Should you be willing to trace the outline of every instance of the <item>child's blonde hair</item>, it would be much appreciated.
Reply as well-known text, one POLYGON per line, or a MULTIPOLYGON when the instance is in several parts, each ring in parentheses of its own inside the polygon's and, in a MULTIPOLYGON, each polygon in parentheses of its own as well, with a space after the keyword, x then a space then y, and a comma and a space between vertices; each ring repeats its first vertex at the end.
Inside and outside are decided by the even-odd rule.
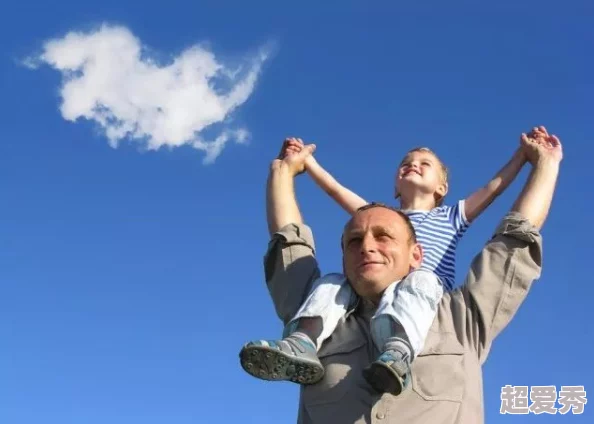
MULTIPOLYGON (((428 147, 417 147, 408 151, 401 162, 400 166, 411 153, 418 152, 422 152, 431 154, 438 162, 439 166, 440 166, 442 183, 445 184, 446 190, 446 194, 448 190, 448 184, 449 170, 441 160, 437 154, 428 147)), ((442 205, 445 199, 445 195, 440 197, 436 193, 435 206, 437 207, 442 205)), ((400 197, 400 193, 397 193, 396 198, 400 197)))

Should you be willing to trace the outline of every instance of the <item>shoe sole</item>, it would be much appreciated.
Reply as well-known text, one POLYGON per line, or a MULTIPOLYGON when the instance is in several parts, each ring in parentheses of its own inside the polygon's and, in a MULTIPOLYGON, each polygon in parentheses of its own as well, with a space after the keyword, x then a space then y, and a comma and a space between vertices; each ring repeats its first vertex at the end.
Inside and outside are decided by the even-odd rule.
POLYGON ((404 382, 389 366, 382 363, 376 363, 371 364, 369 367, 363 370, 364 379, 379 393, 389 393, 395 396, 399 395, 403 390, 404 386, 404 382))
POLYGON ((242 349, 240 353, 240 361, 244 370, 251 375, 260 379, 271 381, 289 381, 301 384, 314 384, 318 382, 323 378, 324 370, 320 363, 319 363, 287 354, 276 349, 264 346, 249 346, 242 349))

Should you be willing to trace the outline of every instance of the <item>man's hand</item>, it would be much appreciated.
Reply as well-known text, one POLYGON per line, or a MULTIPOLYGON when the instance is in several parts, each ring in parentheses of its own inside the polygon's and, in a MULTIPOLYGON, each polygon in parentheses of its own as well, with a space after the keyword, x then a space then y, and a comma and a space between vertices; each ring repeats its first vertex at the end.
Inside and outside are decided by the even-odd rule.
POLYGON ((316 146, 314 144, 304 145, 303 141, 299 138, 287 138, 283 143, 281 150, 277 158, 273 162, 273 166, 286 167, 290 172, 293 177, 304 172, 305 170, 305 161, 315 150, 316 146))
POLYGON ((541 160, 546 160, 555 163, 560 163, 563 157, 562 146, 558 137, 554 135, 550 135, 544 126, 536 127, 528 134, 522 134, 520 142, 528 160, 534 165, 541 160))

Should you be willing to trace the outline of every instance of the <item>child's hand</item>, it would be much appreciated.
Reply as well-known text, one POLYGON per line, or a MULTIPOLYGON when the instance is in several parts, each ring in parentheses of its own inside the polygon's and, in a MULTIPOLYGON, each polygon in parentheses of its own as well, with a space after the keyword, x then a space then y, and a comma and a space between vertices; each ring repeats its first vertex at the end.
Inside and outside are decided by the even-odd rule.
POLYGON ((533 164, 540 159, 551 159, 557 162, 561 161, 563 156, 561 142, 555 135, 549 135, 545 127, 541 126, 542 127, 536 127, 527 135, 522 133, 521 144, 527 158, 533 164))
POLYGON ((293 176, 299 175, 305 171, 305 159, 315 151, 315 145, 312 144, 305 146, 302 140, 297 138, 286 138, 284 141, 278 156, 273 162, 271 166, 275 167, 280 166, 287 166, 292 173, 293 176))
POLYGON ((531 161, 527 153, 530 143, 535 143, 544 145, 546 142, 544 134, 541 129, 542 127, 534 127, 528 134, 522 133, 520 137, 520 145, 518 149, 515 154, 520 156, 524 162, 531 161))
POLYGON ((290 155, 295 154, 300 152, 304 146, 303 142, 300 138, 296 138, 287 138, 283 145, 280 153, 278 159, 282 159, 281 160, 290 155))
MULTIPOLYGON (((303 141, 299 138, 288 138, 279 158, 280 160, 287 156, 293 154, 299 153, 303 149, 304 145, 303 141)), ((316 162, 313 155, 308 155, 305 161, 305 168, 316 162)))

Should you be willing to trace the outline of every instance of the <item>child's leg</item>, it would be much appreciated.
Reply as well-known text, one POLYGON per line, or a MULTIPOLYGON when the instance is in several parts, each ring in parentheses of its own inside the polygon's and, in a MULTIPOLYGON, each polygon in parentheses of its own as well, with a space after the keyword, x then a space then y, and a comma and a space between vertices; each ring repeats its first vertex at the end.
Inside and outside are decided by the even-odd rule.
POLYGON ((391 393, 397 395, 407 386, 410 378, 410 366, 416 355, 423 350, 426 337, 435 317, 438 305, 443 294, 443 286, 440 279, 433 273, 425 270, 417 270, 412 272, 401 282, 391 285, 384 293, 377 311, 372 319, 371 328, 374 342, 382 354, 365 372, 367 380, 379 391, 391 393))
POLYGON ((321 345, 332 333, 340 320, 354 302, 356 298, 352 289, 341 274, 330 274, 315 281, 307 298, 295 316, 285 328, 282 340, 258 340, 247 343, 243 348, 240 354, 242 367, 250 374, 256 377, 267 380, 287 380, 304 384, 312 384, 317 382, 323 377, 324 371, 323 367, 317 356, 317 350, 321 345))

